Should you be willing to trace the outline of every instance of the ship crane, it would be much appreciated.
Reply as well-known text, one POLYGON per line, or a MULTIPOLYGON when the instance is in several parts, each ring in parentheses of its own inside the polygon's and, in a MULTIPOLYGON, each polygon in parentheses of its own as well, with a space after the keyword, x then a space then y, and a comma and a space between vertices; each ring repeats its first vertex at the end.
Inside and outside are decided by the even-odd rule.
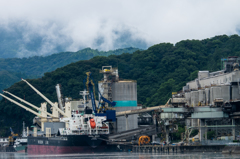
POLYGON ((59 120, 56 115, 48 113, 46 110, 46 103, 42 103, 41 106, 41 108, 39 108, 24 100, 6 91, 4 91, 4 92, 9 94, 21 101, 31 106, 41 112, 41 114, 40 114, 37 112, 23 105, 8 97, 0 93, 1 96, 5 98, 11 102, 12 102, 26 110, 32 113, 38 117, 35 117, 35 119, 38 119, 40 123, 41 124, 37 124, 41 126, 43 132, 44 130, 44 122, 48 121, 50 118, 50 120, 55 121, 59 121, 59 120), (49 118, 47 116, 47 115, 51 117, 49 118), (40 117, 40 121, 39 119, 40 117))
POLYGON ((18 97, 7 91, 3 91, 3 92, 8 94, 14 97, 24 103, 27 104, 32 107, 39 111, 40 111, 46 114, 51 117, 55 117, 53 115, 49 113, 34 105, 18 97))
POLYGON ((36 115, 36 116, 43 117, 42 115, 25 106, 15 101, 10 98, 9 98, 6 96, 0 93, 1 96, 14 103, 19 106, 32 113, 36 115))
POLYGON ((23 78, 22 81, 23 81, 29 85, 33 90, 45 100, 54 108, 61 114, 65 117, 68 117, 62 110, 58 108, 57 104, 52 103, 51 101, 40 92, 38 90, 25 80, 23 78))
POLYGON ((55 87, 56 87, 56 91, 58 100, 59 106, 61 110, 64 110, 63 107, 64 109, 65 103, 62 97, 60 86, 58 83, 55 87))

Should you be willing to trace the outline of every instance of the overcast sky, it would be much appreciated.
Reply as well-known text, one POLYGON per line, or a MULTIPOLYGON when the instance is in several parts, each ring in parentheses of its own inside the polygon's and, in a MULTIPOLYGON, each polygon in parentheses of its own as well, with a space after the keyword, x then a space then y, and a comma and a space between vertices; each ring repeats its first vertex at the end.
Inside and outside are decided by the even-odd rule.
MULTIPOLYGON (((191 39, 203 39, 212 37, 216 35, 228 34, 226 35, 238 34, 240 29, 240 0, 165 0, 96 0, 94 1, 88 0, 0 0, 0 27, 10 31, 20 27, 23 35, 22 44, 30 42, 36 36, 42 37, 42 49, 38 50, 38 54, 44 55, 47 50, 54 51, 55 47, 60 45, 64 47, 65 51, 76 51, 83 48, 89 47, 101 50, 110 50, 130 46, 145 48, 158 43, 167 42, 175 43, 182 40, 191 39)), ((21 49, 27 51, 23 44, 21 49)))

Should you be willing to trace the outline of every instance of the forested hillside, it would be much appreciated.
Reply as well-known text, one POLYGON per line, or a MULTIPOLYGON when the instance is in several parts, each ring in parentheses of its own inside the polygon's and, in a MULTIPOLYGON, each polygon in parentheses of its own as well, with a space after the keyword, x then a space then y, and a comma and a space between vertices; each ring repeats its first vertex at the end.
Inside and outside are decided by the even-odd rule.
POLYGON ((21 78, 38 78, 42 76, 45 72, 49 72, 66 65, 80 60, 87 60, 92 58, 95 56, 100 56, 119 55, 123 53, 132 53, 139 49, 135 48, 129 48, 121 49, 106 51, 100 51, 88 48, 75 52, 65 52, 54 54, 53 54, 49 56, 41 57, 43 56, 37 56, 26 58, 11 58, 3 59, 5 58, 0 58, 0 77, 1 75, 0 84, 0 90, 4 89, 9 87, 16 82, 20 81, 21 78))
MULTIPOLYGON (((57 101, 55 90, 55 85, 59 83, 62 85, 62 89, 64 96, 69 96, 75 99, 80 98, 79 91, 83 90, 83 81, 86 75, 84 74, 88 71, 91 71, 95 82, 100 81, 103 75, 98 73, 102 66, 112 65, 114 67, 118 67, 120 78, 137 80, 138 98, 138 103, 147 106, 154 106, 166 103, 171 96, 171 92, 181 90, 187 81, 191 80, 197 77, 198 70, 208 70, 213 71, 220 70, 221 66, 220 60, 222 57, 233 56, 240 56, 240 37, 236 35, 229 36, 223 35, 208 39, 200 40, 184 40, 179 42, 174 45, 170 43, 161 43, 153 46, 143 51, 137 51, 132 54, 125 53, 120 55, 111 55, 108 57, 95 57, 89 60, 73 63, 49 73, 45 73, 44 76, 38 79, 27 80, 52 101, 57 101)), ((4 99, 0 103, 0 117, 1 135, 5 135, 9 127, 12 126, 18 132, 21 128, 23 119, 27 124, 31 126, 33 115, 19 107, 4 99)), ((18 82, 6 90, 34 104, 39 106, 43 99, 34 92, 28 85, 23 82, 18 82)))

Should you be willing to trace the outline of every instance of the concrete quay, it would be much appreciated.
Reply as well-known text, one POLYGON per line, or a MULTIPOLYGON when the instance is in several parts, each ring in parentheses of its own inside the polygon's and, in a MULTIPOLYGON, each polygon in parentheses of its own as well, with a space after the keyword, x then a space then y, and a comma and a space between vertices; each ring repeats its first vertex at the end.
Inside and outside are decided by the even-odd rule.
POLYGON ((145 145, 139 146, 135 145, 132 147, 132 151, 135 152, 142 152, 146 153, 150 152, 155 153, 180 153, 197 152, 222 152, 223 148, 224 150, 225 145, 207 145, 189 146, 182 146, 168 145, 164 146, 160 145, 145 145))

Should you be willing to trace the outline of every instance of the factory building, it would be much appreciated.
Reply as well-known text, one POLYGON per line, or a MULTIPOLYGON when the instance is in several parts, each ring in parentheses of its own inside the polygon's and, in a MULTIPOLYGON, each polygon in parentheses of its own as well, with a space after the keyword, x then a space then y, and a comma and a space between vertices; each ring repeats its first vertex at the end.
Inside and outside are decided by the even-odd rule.
POLYGON ((192 115, 186 118, 185 121, 187 127, 195 129, 199 129, 199 137, 201 141, 207 138, 205 132, 210 131, 214 131, 218 137, 223 136, 233 136, 235 139, 235 134, 239 134, 240 130, 238 127, 234 128, 235 124, 239 124, 239 121, 233 116, 232 118, 231 115, 235 112, 240 112, 240 72, 239 70, 240 58, 235 56, 231 56, 225 59, 221 59, 222 65, 222 70, 214 72, 204 71, 199 71, 196 79, 187 83, 180 92, 173 92, 172 97, 169 103, 174 107, 185 107, 194 112, 196 116, 192 115), (214 108, 217 112, 212 112, 210 108, 214 108), (229 114, 231 118, 226 118, 229 114), (202 111, 206 111, 206 113, 201 113, 202 111), (206 128, 209 124, 211 127, 206 128), (207 113, 211 112, 211 115, 207 114, 207 113), (224 127, 224 125, 228 125, 228 127, 224 127), (222 110, 223 114, 220 114, 222 110))
MULTIPOLYGON (((198 72, 198 76, 199 77, 194 80, 187 83, 183 88, 182 94, 180 95, 184 96, 186 105, 191 107, 200 106, 215 106, 219 107, 224 104, 230 102, 235 104, 233 105, 239 105, 240 97, 240 88, 239 84, 240 80, 239 61, 239 58, 235 56, 231 56, 226 59, 222 60, 224 70, 209 73, 209 71, 200 71, 198 72)), ((240 111, 240 108, 236 108, 239 109, 240 111)))

